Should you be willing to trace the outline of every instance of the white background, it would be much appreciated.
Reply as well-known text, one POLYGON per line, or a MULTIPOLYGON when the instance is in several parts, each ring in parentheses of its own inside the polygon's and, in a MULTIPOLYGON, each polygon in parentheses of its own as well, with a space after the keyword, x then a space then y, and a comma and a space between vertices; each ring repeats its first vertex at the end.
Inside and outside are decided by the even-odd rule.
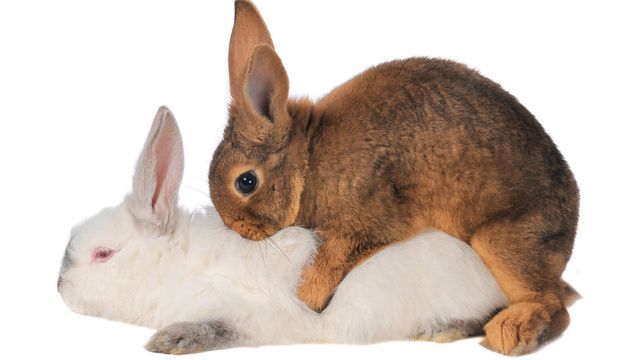
MULTIPOLYGON (((47 355, 67 358, 158 358, 141 347, 153 331, 70 313, 55 291, 58 269, 71 226, 103 207, 117 203, 129 189, 133 166, 158 105, 167 104, 177 117, 185 139, 186 173, 181 195, 183 205, 191 207, 208 204, 206 177, 209 159, 222 135, 228 99, 226 50, 233 17, 233 1, 41 1, 1 1, 0 6, 0 217, 2 225, 0 318, 1 358, 10 359, 47 355)), ((271 30, 275 45, 290 75, 291 94, 318 97, 355 74, 381 61, 411 56, 444 57, 467 63, 510 90, 542 123, 573 168, 582 192, 581 218, 574 254, 565 276, 585 297, 570 310, 574 321, 563 337, 530 357, 549 358, 586 355, 634 356, 638 318, 638 255, 639 149, 638 142, 639 100, 638 11, 631 2, 451 1, 255 1, 271 30)), ((437 357, 502 358, 478 346, 478 338, 450 344, 392 343, 369 346, 296 346, 241 349, 196 355, 200 358, 324 358, 339 356, 372 358, 437 357)))

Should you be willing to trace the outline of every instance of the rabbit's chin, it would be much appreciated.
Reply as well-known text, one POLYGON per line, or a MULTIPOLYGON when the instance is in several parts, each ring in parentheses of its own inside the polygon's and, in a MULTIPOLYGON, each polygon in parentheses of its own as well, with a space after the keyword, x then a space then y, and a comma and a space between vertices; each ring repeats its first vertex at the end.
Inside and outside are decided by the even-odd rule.
POLYGON ((78 296, 74 292, 71 286, 63 284, 58 290, 62 299, 65 304, 72 312, 83 315, 89 316, 102 317, 102 316, 94 307, 87 303, 79 300, 78 296))
POLYGON ((117 306, 113 308, 100 303, 100 301, 96 302, 88 301, 75 294, 73 290, 63 290, 59 291, 62 299, 66 306, 73 312, 80 315, 105 319, 114 321, 118 321, 128 323, 145 326, 146 324, 139 323, 138 319, 134 316, 132 317, 129 311, 118 311, 117 306))

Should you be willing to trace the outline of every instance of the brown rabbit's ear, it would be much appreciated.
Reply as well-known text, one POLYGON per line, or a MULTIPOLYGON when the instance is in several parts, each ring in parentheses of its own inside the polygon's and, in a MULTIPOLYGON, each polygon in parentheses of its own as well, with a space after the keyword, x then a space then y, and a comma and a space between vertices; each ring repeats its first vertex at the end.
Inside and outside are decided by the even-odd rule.
POLYGON ((235 99, 240 88, 243 82, 244 72, 253 51, 256 46, 260 44, 266 44, 274 48, 269 31, 256 7, 250 1, 242 0, 235 1, 235 16, 234 25, 230 39, 228 59, 229 65, 229 75, 231 95, 235 99))
POLYGON ((287 105, 289 86, 287 73, 280 59, 273 48, 266 44, 261 44, 255 47, 248 64, 242 86, 235 100, 237 109, 241 115, 237 119, 238 130, 248 140, 255 143, 266 143, 278 147, 282 145, 288 135, 291 119, 287 109, 287 105))

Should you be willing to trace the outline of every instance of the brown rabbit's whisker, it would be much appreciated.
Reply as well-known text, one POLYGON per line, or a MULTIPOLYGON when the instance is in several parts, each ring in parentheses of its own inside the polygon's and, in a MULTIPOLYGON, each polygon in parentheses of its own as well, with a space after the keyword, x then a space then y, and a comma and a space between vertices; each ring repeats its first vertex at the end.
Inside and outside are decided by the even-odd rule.
POLYGON ((261 256, 265 272, 265 274, 268 283, 270 282, 269 277, 268 268, 266 262, 265 251, 266 253, 266 247, 264 253, 263 251, 261 242, 258 242, 258 246, 261 256))
POLYGON ((210 195, 201 190, 189 185, 185 185, 185 187, 190 189, 203 196, 207 199, 207 202, 211 201, 210 200, 210 195))
POLYGON ((277 250, 287 261, 290 265, 292 264, 290 259, 286 254, 279 246, 273 239, 267 237, 266 242, 269 246, 270 244, 272 248, 277 250))

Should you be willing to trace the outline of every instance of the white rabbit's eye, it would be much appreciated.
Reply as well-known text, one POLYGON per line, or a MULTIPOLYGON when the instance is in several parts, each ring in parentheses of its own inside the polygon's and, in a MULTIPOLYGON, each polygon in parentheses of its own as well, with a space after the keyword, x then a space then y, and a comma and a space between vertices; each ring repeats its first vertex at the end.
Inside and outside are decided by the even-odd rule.
POLYGON ((105 262, 110 259, 113 255, 113 250, 105 247, 97 247, 93 252, 92 258, 92 262, 95 262, 100 263, 105 262))

